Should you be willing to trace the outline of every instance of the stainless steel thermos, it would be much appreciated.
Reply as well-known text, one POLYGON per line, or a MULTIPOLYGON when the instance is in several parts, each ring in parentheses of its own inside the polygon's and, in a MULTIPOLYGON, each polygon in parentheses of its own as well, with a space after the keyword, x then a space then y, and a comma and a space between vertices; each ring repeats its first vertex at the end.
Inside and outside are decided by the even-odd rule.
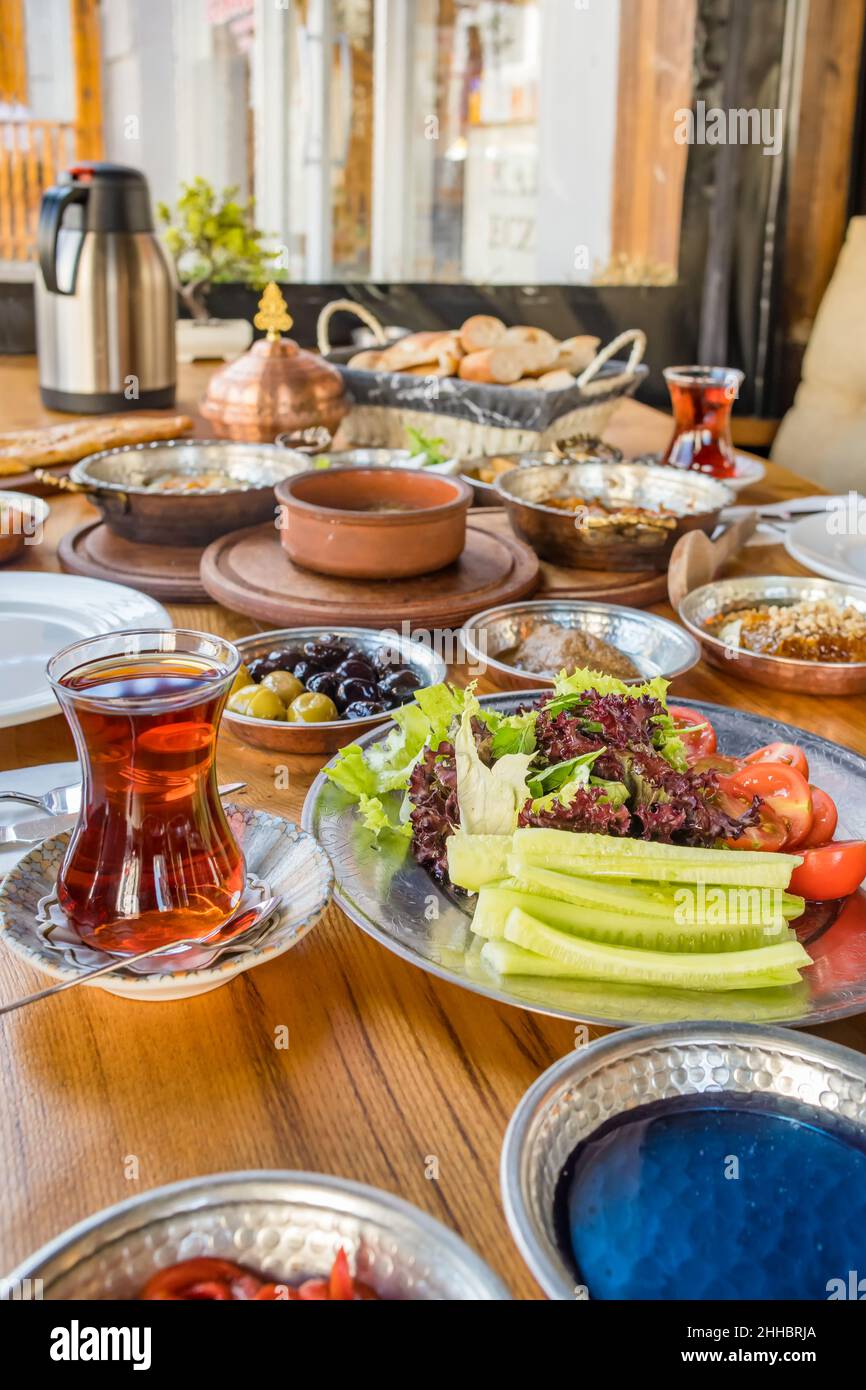
POLYGON ((38 270, 36 286, 36 320, 40 386, 43 404, 56 410, 89 413, 170 406, 174 403, 176 375, 175 339, 176 297, 170 261, 156 235, 146 180, 138 170, 119 165, 95 162, 78 164, 43 194, 38 229, 38 270))

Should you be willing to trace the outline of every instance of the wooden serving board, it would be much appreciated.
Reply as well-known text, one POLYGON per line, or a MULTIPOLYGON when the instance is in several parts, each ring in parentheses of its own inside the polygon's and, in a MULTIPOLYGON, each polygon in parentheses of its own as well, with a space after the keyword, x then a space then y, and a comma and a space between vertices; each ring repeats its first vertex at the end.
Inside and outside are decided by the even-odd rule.
MULTIPOLYGON (((16 491, 42 497, 52 496, 62 491, 61 485, 53 486, 49 482, 37 477, 35 470, 27 470, 17 473, 0 476, 0 486, 3 490, 16 491)), ((75 463, 46 466, 46 472, 59 479, 67 477, 75 463)))
MULTIPOLYGON (((541 583, 534 597, 593 599, 623 606, 639 607, 648 606, 664 600, 667 593, 667 574, 653 571, 600 571, 578 568, 567 568, 540 561, 541 583)), ((473 523, 482 527, 492 535, 512 535, 506 509, 484 508, 472 513, 473 523)))
POLYGON ((280 544, 278 532, 271 523, 235 532, 214 541, 203 553, 200 578, 209 596, 229 608, 278 627, 296 624, 331 626, 394 627, 407 622, 412 629, 455 628, 480 610, 527 596, 539 586, 539 563, 535 554, 508 530, 491 529, 472 514, 467 524, 467 546, 457 563, 430 575, 395 581, 352 580, 320 575, 293 565, 280 544))
POLYGON ((64 571, 126 585, 141 591, 161 601, 188 602, 208 602, 208 595, 198 575, 203 548, 153 545, 130 542, 118 537, 101 521, 89 521, 66 534, 58 545, 58 558, 64 571))

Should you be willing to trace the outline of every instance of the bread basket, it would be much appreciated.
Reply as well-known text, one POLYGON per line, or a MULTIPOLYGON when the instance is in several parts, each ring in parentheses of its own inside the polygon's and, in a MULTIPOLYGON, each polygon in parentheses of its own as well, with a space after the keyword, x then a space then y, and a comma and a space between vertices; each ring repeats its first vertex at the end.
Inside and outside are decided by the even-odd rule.
POLYGON ((372 332, 377 343, 384 345, 387 337, 379 320, 365 307, 347 299, 328 303, 319 316, 317 331, 319 351, 340 369, 354 404, 340 429, 347 444, 397 448, 405 446, 407 427, 442 439, 447 450, 462 456, 552 448, 561 439, 580 434, 601 436, 619 400, 634 393, 648 369, 641 361, 646 345, 646 335, 637 328, 621 333, 597 354, 572 385, 560 390, 527 389, 477 383, 454 376, 424 375, 351 368, 347 363, 357 350, 353 348, 331 350, 329 322, 337 311, 353 312, 372 332), (615 354, 630 345, 627 361, 617 359, 615 354))

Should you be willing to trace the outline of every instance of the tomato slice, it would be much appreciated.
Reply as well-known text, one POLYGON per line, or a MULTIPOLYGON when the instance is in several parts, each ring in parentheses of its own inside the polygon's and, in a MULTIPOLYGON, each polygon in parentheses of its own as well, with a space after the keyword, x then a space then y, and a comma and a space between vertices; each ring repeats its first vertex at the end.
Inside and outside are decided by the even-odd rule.
POLYGON ((668 712, 673 720, 676 730, 683 742, 689 762, 694 758, 699 758, 715 752, 717 745, 716 733, 709 721, 698 711, 678 705, 668 705, 668 712))
POLYGON ((140 1296, 144 1300, 183 1298, 223 1298, 223 1294, 212 1291, 219 1285, 227 1286, 225 1297, 232 1298, 231 1287, 236 1280, 249 1278, 249 1272, 233 1262, 213 1257, 197 1257, 173 1265, 154 1274, 146 1284, 140 1296), (189 1292, 196 1288, 210 1288, 212 1292, 198 1293, 189 1292))
POLYGON ((729 776, 744 766, 743 760, 728 756, 716 752, 694 759, 689 759, 690 770, 698 772, 707 771, 714 771, 722 775, 729 776))
POLYGON ((785 849, 794 849, 804 841, 811 831, 813 818, 810 786, 800 772, 790 765, 781 763, 756 763, 747 765, 730 777, 730 787, 733 792, 750 799, 758 795, 781 819, 789 830, 785 849))
POLYGON ((834 841, 829 844, 803 850, 803 862, 793 873, 788 891, 812 901, 823 901, 848 896, 856 890, 866 877, 866 841, 834 841))
POLYGON ((809 835, 800 843, 800 849, 826 845, 831 841, 835 832, 838 820, 837 808, 831 797, 821 789, 811 785, 813 822, 809 835))
POLYGON ((802 775, 804 779, 808 779, 808 762, 804 751, 797 745, 781 742, 774 742, 758 749, 746 757, 745 762, 749 764, 778 763, 793 767, 802 775))

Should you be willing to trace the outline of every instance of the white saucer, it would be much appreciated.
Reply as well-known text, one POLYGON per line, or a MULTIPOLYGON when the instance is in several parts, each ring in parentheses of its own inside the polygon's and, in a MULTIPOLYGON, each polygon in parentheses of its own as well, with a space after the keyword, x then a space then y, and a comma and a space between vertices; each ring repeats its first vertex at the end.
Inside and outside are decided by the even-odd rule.
MULTIPOLYGON (((866 532, 859 534, 844 511, 829 510, 825 513, 805 518, 790 527, 785 537, 785 547, 791 558, 813 572, 829 579, 862 586, 866 585, 866 532)), ((866 511, 862 521, 866 529, 866 511)))
POLYGON ((766 474, 766 467, 762 460, 736 452, 736 470, 734 476, 719 479, 724 485, 737 492, 761 482, 766 474))
POLYGON ((49 659, 65 646, 82 639, 125 628, 169 628, 174 624, 161 604, 134 589, 89 578, 50 573, 10 571, 0 574, 0 728, 38 720, 58 713, 58 706, 44 672, 49 659))
MULTIPOLYGON (((244 852, 248 873, 266 882, 272 894, 284 897, 266 935, 251 949, 243 950, 239 937, 237 953, 223 955, 211 966, 141 976, 124 967, 87 985, 128 999, 162 1002, 182 999, 211 991, 241 973, 284 954, 313 928, 330 900, 333 876, 329 858, 313 837, 283 817, 250 808, 226 807, 232 829, 244 852)), ((76 948, 86 964, 47 944, 36 927, 39 904, 52 893, 69 836, 64 833, 28 850, 8 873, 0 889, 0 941, 30 965, 58 980, 75 979, 107 959, 103 954, 76 948)))

